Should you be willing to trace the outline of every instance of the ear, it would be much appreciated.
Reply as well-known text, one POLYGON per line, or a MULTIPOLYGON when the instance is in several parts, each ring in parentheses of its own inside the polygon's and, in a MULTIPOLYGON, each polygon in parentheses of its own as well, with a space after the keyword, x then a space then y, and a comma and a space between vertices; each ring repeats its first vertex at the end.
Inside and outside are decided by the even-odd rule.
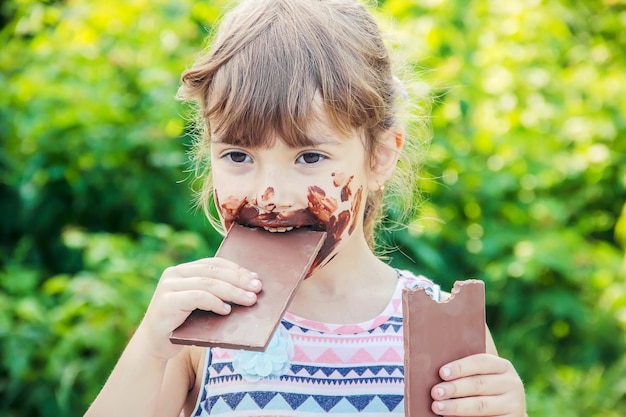
POLYGON ((391 176, 394 170, 404 143, 405 133, 402 127, 394 125, 384 133, 377 147, 374 151, 375 154, 372 162, 368 187, 370 191, 378 191, 391 176))

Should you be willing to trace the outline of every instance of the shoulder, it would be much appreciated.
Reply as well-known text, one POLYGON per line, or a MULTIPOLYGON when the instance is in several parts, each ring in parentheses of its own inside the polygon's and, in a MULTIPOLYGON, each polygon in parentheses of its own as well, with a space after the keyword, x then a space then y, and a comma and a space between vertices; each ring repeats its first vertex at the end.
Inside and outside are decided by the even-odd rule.
POLYGON ((397 270, 399 279, 403 288, 414 288, 419 287, 424 288, 429 295, 435 300, 440 301, 444 296, 441 291, 440 286, 430 279, 422 275, 417 275, 410 271, 406 270, 397 270))

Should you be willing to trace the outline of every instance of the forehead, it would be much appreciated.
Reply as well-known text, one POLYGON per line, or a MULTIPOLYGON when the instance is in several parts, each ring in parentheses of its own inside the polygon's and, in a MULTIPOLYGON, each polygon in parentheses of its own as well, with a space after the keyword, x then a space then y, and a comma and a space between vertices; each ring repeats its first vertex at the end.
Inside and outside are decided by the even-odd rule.
POLYGON ((215 116, 208 120, 211 127, 211 141, 238 146, 256 148, 268 148, 272 146, 277 138, 291 148, 325 145, 345 141, 359 136, 357 129, 340 125, 332 120, 319 95, 315 95, 308 107, 308 115, 299 121, 286 117, 290 121, 283 120, 279 123, 271 124, 271 118, 261 125, 254 123, 254 117, 248 119, 244 112, 235 127, 215 116))

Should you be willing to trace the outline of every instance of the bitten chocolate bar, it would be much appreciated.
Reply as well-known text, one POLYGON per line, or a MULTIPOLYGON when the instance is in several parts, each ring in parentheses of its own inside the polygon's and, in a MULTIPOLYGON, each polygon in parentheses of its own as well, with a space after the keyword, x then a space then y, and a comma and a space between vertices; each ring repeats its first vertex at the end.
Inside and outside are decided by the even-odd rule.
POLYGON ((261 228, 248 228, 234 223, 215 255, 230 260, 251 271, 258 273, 264 289, 258 294, 256 305, 250 306, 241 306, 233 304, 231 313, 224 316, 201 310, 195 310, 182 325, 172 332, 170 339, 172 343, 180 344, 264 351, 271 337, 298 287, 308 272, 326 236, 326 232, 318 232, 305 229, 297 229, 283 233, 270 233, 261 228))
POLYGON ((405 361, 405 416, 410 417, 437 417, 431 408, 432 403, 431 390, 438 383, 442 381, 439 375, 439 369, 447 363, 473 354, 484 353, 486 348, 485 302, 484 282, 477 280, 455 282, 450 299, 440 302, 434 301, 423 288, 404 289, 402 296, 403 308, 405 361))

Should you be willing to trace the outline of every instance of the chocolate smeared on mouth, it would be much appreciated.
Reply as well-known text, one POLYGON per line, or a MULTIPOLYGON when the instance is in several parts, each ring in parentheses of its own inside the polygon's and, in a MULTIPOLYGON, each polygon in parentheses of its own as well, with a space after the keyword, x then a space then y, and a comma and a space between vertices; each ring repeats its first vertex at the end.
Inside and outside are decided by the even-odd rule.
POLYGON ((307 209, 303 209, 290 212, 276 212, 260 213, 255 207, 245 207, 241 212, 238 223, 250 227, 282 227, 305 228, 316 231, 325 231, 327 227, 307 209))
MULTIPOLYGON (((307 194, 308 204, 306 208, 290 211, 264 211, 246 199, 239 200, 232 197, 220 204, 216 197, 226 229, 230 228, 233 223, 255 228, 305 228, 315 231, 323 231, 327 233, 327 237, 313 263, 307 277, 311 275, 313 271, 327 263, 331 260, 330 256, 339 243, 344 232, 348 229, 348 233, 352 234, 356 226, 354 219, 354 213, 359 213, 363 188, 358 189, 349 210, 344 210, 338 213, 339 204, 335 198, 327 196, 325 191, 320 186, 309 186, 307 194)), ((352 194, 349 184, 354 176, 350 176, 342 187, 341 198, 345 202, 352 194)), ((263 199, 275 190, 269 186, 261 198, 263 199)), ((345 177, 341 174, 342 184, 345 177)))

